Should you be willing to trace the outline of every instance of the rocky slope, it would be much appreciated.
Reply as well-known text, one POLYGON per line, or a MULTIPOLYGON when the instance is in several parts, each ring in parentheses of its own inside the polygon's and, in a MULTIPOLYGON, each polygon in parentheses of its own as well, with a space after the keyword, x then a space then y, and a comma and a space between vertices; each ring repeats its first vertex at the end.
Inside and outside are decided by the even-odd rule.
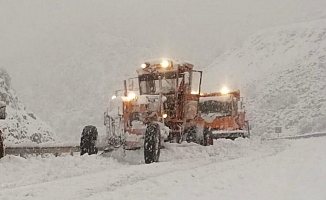
POLYGON ((53 131, 50 126, 49 126, 35 115, 34 113, 26 109, 26 107, 19 101, 17 96, 15 92, 11 86, 11 79, 8 73, 4 69, 0 69, 0 100, 6 103, 7 106, 6 110, 7 114, 6 120, 1 120, 0 125, 4 133, 5 142, 7 145, 23 143, 39 143, 55 141, 56 137, 53 131))

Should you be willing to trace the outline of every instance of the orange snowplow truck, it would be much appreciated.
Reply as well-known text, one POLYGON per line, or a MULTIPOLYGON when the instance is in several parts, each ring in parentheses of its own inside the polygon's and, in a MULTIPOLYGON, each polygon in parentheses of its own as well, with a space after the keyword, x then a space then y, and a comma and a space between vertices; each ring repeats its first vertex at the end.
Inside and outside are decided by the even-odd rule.
POLYGON ((122 146, 126 149, 135 149, 144 148, 145 163, 157 162, 159 158, 161 146, 166 142, 192 142, 204 145, 213 145, 213 138, 225 138, 248 137, 247 129, 247 125, 245 121, 245 113, 242 109, 242 104, 239 92, 213 93, 201 93, 202 71, 194 70, 194 66, 190 63, 177 61, 172 59, 156 59, 146 61, 137 69, 138 76, 124 81, 124 89, 117 90, 111 101, 108 109, 104 116, 104 123, 107 129, 107 133, 109 145, 114 146, 122 146), (123 95, 118 95, 119 91, 123 92, 123 95))
POLYGON ((216 139, 220 138, 233 139, 240 137, 250 137, 249 124, 248 120, 246 122, 245 111, 243 105, 242 97, 240 97, 240 91, 228 91, 225 87, 221 92, 213 93, 200 93, 199 110, 199 116, 197 120, 197 124, 206 127, 210 127, 214 138, 216 139))

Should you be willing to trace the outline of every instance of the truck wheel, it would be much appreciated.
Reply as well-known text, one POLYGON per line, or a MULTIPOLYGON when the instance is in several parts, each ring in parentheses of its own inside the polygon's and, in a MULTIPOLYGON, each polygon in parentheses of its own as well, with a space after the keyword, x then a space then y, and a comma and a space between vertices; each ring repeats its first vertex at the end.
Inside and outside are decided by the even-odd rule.
POLYGON ((213 145, 213 136, 212 132, 209 127, 204 127, 203 134, 204 138, 203 145, 206 146, 213 145))
POLYGON ((85 155, 83 154, 88 153, 88 155, 95 154, 97 154, 98 149, 95 146, 98 135, 98 132, 96 127, 92 125, 87 125, 89 126, 85 126, 82 132, 81 138, 80 149, 80 155, 85 155))
POLYGON ((145 163, 148 164, 159 161, 160 151, 160 142, 161 144, 160 130, 159 125, 155 123, 152 123, 147 126, 145 134, 144 147, 144 153, 145 163))
POLYGON ((186 140, 188 143, 192 142, 197 143, 197 130, 196 126, 193 126, 189 128, 186 133, 187 134, 186 136, 186 140))

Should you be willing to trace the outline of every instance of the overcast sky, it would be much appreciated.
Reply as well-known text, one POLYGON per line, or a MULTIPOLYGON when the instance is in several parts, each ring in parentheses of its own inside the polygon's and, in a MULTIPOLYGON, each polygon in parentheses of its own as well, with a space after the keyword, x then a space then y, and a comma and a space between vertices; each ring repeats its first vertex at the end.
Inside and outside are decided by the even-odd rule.
MULTIPOLYGON (((207 0, 155 1, 147 0, 129 1, 125 0, 119 1, 110 1, 100 0, 94 1, 78 0, 32 0, 28 1, 8 0, 1 0, 0 5, 0 66, 7 68, 13 77, 19 77, 22 63, 30 62, 35 63, 58 63, 63 62, 65 52, 72 55, 71 51, 87 52, 94 44, 91 37, 115 35, 123 36, 131 39, 148 41, 157 43, 162 49, 162 54, 185 58, 201 65, 206 65, 223 50, 238 45, 250 34, 263 28, 301 21, 324 17, 323 10, 326 6, 325 0, 245 0, 233 0, 225 1, 207 0)), ((42 69, 46 69, 52 65, 42 65, 42 69)), ((18 88, 21 83, 14 81, 18 88)), ((29 66, 29 70, 33 70, 33 66, 29 66)))

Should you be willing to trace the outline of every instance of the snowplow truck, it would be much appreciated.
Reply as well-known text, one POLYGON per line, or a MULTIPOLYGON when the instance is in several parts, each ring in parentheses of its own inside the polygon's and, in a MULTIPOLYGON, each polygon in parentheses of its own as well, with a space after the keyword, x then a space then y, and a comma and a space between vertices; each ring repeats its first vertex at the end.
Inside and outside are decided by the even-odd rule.
POLYGON ((244 109, 242 97, 240 97, 240 91, 229 91, 225 89, 220 92, 212 93, 200 93, 199 110, 199 116, 196 123, 204 127, 208 127, 211 129, 214 139, 224 138, 233 140, 239 137, 245 138, 250 137, 250 128, 249 123, 246 119, 246 114, 244 109))
POLYGON ((195 70, 193 64, 170 59, 158 59, 145 61, 137 70, 137 77, 124 80, 123 89, 117 90, 111 101, 107 111, 104 114, 104 123, 106 128, 109 145, 114 148, 122 146, 126 149, 135 149, 144 148, 144 153, 145 163, 159 162, 160 150, 164 142, 176 142, 180 143, 184 141, 197 143, 206 146, 213 144, 213 138, 227 137, 232 138, 241 136, 246 137, 245 113, 238 108, 242 106, 239 92, 229 92, 225 94, 219 93, 201 93, 202 71, 195 70), (124 93, 119 95, 119 92, 124 93))

